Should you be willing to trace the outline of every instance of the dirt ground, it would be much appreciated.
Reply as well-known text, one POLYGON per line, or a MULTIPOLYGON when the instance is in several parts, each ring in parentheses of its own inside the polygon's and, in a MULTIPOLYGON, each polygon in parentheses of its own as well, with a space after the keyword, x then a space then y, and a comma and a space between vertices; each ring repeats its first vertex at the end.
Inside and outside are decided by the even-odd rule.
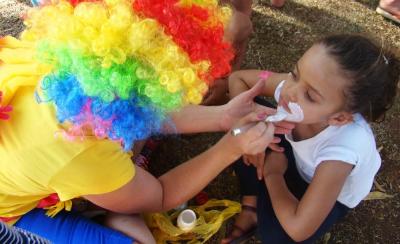
MULTIPOLYGON (((357 1, 343 0, 288 0, 286 5, 281 9, 274 9, 269 7, 269 1, 264 0, 253 3, 253 17, 254 33, 251 38, 244 67, 268 69, 276 71, 289 71, 300 56, 311 44, 315 40, 325 35, 333 33, 365 33, 379 40, 383 46, 391 46, 400 50, 400 27, 384 19, 374 12, 379 0, 361 0, 357 1)), ((344 221, 333 228, 320 242, 325 243, 400 243, 400 142, 400 105, 398 97, 394 106, 387 115, 384 122, 372 125, 377 138, 377 144, 381 151, 383 163, 376 180, 373 191, 378 191, 386 194, 374 195, 385 199, 364 201, 346 217, 344 221)), ((160 174, 200 153, 212 145, 220 138, 221 134, 214 133, 185 136, 175 136, 164 139, 162 144, 153 155, 151 166, 152 171, 156 174, 160 174)), ((23 0, 0 0, 0 35, 11 34, 15 36, 24 28, 18 16, 30 6, 23 0)), ((239 200, 238 182, 234 176, 231 169, 227 169, 205 189, 212 198, 239 200)), ((208 243, 217 243, 219 239, 225 236, 230 223, 222 227, 218 234, 208 243)), ((253 240, 247 243, 258 243, 253 240)))

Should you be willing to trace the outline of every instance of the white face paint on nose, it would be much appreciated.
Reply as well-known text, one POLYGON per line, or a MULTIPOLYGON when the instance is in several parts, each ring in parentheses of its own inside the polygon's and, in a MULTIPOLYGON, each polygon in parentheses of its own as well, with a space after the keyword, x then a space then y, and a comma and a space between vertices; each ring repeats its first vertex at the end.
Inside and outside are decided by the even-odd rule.
MULTIPOLYGON (((285 120, 287 121, 294 122, 301 122, 304 118, 304 114, 299 104, 293 102, 289 102, 288 105, 290 112, 290 113, 285 110, 282 106, 278 106, 277 109, 277 113, 274 115, 268 116, 265 120, 265 122, 277 122, 285 120)), ((274 94, 274 97, 277 103, 279 100, 282 88, 286 80, 284 80, 280 82, 280 83, 277 87, 274 94)))

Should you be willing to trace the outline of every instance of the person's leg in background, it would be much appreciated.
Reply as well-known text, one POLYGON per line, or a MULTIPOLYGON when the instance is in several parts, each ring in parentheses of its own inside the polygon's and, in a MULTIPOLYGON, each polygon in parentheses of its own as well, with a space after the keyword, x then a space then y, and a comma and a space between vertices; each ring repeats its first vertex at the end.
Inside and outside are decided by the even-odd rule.
POLYGON ((271 5, 274 7, 279 8, 283 6, 285 4, 286 0, 271 0, 271 5))
MULTIPOLYGON (((224 39, 232 44, 235 51, 235 57, 231 64, 232 66, 232 71, 239 70, 245 56, 248 40, 252 32, 252 25, 249 14, 251 13, 251 0, 236 0, 238 2, 244 2, 248 3, 249 1, 250 5, 245 4, 240 8, 244 8, 245 13, 237 10, 235 5, 232 4, 234 8, 233 14, 229 23, 225 29, 225 34, 224 39), (247 6, 250 10, 250 12, 243 7, 243 6, 247 6)), ((203 100, 202 104, 207 105, 214 105, 223 104, 229 101, 228 90, 228 79, 226 76, 215 81, 213 85, 210 88, 208 93, 203 100)), ((221 3, 222 4, 226 3, 226 1, 221 3)), ((231 4, 229 1, 228 4, 231 4)))
MULTIPOLYGON (((240 69, 246 54, 247 46, 249 38, 253 31, 251 19, 252 7, 252 0, 221 0, 220 5, 228 4, 234 7, 234 12, 230 24, 226 27, 225 34, 225 40, 231 42, 235 52, 235 57, 232 63, 232 72, 240 69)), ((228 90, 228 81, 227 77, 217 79, 210 88, 202 103, 204 105, 215 105, 227 103, 229 101, 228 90)), ((286 0, 271 0, 271 5, 278 8, 283 6, 286 0)))
POLYGON ((397 23, 400 24, 400 0, 380 0, 379 5, 376 10, 377 12, 387 18, 392 20, 397 23))

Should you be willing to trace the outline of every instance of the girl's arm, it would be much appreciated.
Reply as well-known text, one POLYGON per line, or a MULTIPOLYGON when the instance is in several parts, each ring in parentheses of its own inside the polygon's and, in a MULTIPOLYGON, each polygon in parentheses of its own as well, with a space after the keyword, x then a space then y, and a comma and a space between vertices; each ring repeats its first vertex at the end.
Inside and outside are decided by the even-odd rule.
MULTIPOLYGON (((258 70, 241 70, 233 73, 229 76, 229 94, 231 98, 232 98, 245 91, 253 87, 260 79, 260 74, 264 71, 258 70)), ((262 90, 261 95, 272 97, 274 94, 275 90, 278 85, 280 81, 286 79, 287 75, 286 73, 277 73, 271 72, 269 77, 264 81, 264 86, 262 90)))
MULTIPOLYGON (((281 155, 267 159, 266 168, 264 172, 264 180, 267 187, 274 211, 281 225, 288 235, 294 240, 298 242, 305 240, 314 234, 326 218, 334 206, 347 177, 351 172, 353 165, 340 161, 323 161, 317 168, 311 183, 300 201, 290 192, 283 177, 285 170, 282 165, 287 165, 287 159, 282 153, 281 155)), ((271 153, 276 155, 277 153, 271 153)))

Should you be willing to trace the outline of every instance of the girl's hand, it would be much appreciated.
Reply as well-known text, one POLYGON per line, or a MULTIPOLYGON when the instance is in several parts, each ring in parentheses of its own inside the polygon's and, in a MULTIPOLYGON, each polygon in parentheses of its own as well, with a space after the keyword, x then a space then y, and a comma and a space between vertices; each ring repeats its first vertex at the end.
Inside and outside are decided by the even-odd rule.
MULTIPOLYGON (((259 180, 262 180, 263 176, 264 167, 265 161, 265 151, 262 152, 255 155, 243 155, 243 161, 247 166, 252 165, 256 168, 257 172, 257 176, 259 180)), ((279 147, 277 143, 279 143, 281 139, 277 137, 274 137, 273 141, 268 145, 269 148, 274 151, 281 152, 283 151, 283 148, 279 147)))
POLYGON ((269 153, 268 154, 265 159, 264 170, 263 174, 265 178, 269 176, 270 175, 284 175, 287 169, 288 161, 285 155, 285 154, 273 151, 269 153))
POLYGON ((263 176, 263 172, 265 156, 265 151, 254 155, 243 155, 243 161, 246 165, 250 166, 251 165, 255 166, 257 171, 257 176, 259 180, 261 180, 263 176))
POLYGON ((248 155, 255 155, 264 152, 267 147, 274 139, 274 132, 275 128, 273 124, 264 122, 265 117, 265 113, 257 114, 253 112, 247 115, 241 119, 237 124, 236 122, 235 128, 240 128, 245 126, 248 128, 238 135, 234 136, 229 132, 221 139, 220 143, 222 143, 224 147, 223 151, 224 150, 230 150, 235 157, 237 158, 245 154, 248 155))

